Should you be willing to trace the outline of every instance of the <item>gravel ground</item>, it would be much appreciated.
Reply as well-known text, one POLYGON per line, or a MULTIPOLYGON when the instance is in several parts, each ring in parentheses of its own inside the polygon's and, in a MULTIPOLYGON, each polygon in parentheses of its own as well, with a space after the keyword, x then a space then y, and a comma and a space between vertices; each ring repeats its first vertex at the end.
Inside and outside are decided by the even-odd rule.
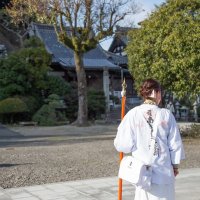
MULTIPOLYGON (((22 146, 4 147, 0 148, 0 187, 7 188, 34 185, 47 183, 68 181, 71 180, 88 179, 101 177, 116 176, 118 171, 118 155, 113 146, 113 138, 94 140, 77 140, 73 142, 57 143, 48 145, 44 145, 22 146)), ((181 168, 200 168, 200 155, 199 153, 200 139, 184 139, 184 145, 187 159, 182 163, 181 168)))

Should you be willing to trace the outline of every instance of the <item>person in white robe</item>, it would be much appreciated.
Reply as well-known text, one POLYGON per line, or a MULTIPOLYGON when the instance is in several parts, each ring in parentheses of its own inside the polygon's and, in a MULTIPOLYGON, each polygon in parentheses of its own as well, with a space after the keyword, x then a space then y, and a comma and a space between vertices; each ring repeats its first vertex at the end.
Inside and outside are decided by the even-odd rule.
POLYGON ((174 188, 175 176, 179 173, 178 168, 181 160, 185 158, 182 142, 179 130, 176 123, 175 119, 172 113, 168 109, 162 108, 157 107, 161 101, 161 89, 160 85, 156 80, 152 79, 147 79, 141 87, 140 93, 144 100, 143 104, 132 109, 127 113, 118 128, 118 132, 114 141, 114 145, 117 151, 126 153, 130 153, 141 160, 145 161, 150 149, 151 140, 152 138, 153 127, 152 125, 156 115, 159 108, 160 110, 160 121, 158 124, 158 130, 155 143, 153 159, 152 165, 152 183, 151 189, 147 191, 136 186, 135 196, 135 200, 175 200, 175 190, 174 188))
POLYGON ((167 109, 171 111, 172 114, 175 114, 175 109, 172 101, 170 100, 166 106, 167 109))

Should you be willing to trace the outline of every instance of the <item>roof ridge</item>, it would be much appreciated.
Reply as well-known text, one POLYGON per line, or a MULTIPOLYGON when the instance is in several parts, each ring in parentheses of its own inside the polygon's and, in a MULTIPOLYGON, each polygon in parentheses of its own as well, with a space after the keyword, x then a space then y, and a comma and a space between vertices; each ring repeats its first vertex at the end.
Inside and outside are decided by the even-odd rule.
MULTIPOLYGON (((75 66, 74 61, 74 56, 71 54, 73 50, 66 46, 65 46, 55 38, 55 30, 54 30, 52 25, 37 23, 32 23, 33 34, 37 36, 43 41, 48 52, 51 53, 52 57, 54 57, 54 61, 55 61, 66 67, 75 66), (63 57, 64 53, 66 55, 63 57)), ((110 69, 120 69, 118 65, 110 60, 108 55, 105 52, 99 43, 98 43, 95 48, 89 51, 84 53, 83 58, 84 63, 84 67, 89 69, 94 68, 99 69, 103 69, 103 67, 107 67, 110 69)))

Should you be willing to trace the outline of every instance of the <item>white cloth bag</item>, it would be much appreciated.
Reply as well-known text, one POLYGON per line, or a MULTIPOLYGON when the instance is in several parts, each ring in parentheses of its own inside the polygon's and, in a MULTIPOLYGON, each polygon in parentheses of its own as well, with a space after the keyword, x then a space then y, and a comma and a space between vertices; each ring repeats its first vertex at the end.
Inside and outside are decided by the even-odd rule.
POLYGON ((146 189, 150 188, 151 184, 151 180, 152 168, 149 166, 145 165, 145 163, 132 156, 127 156, 123 158, 120 164, 120 167, 118 177, 124 180, 129 182, 134 185, 141 188, 146 189))
POLYGON ((155 139, 151 140, 150 151, 149 157, 147 161, 145 162, 144 162, 141 160, 132 156, 126 156, 121 160, 120 165, 118 176, 120 178, 131 183, 132 184, 143 189, 148 190, 151 188, 151 183, 152 169, 151 164, 153 156, 154 151, 154 147, 156 139, 157 133, 157 129, 158 123, 160 119, 160 109, 158 109, 155 120, 153 124, 153 132, 152 134, 154 138, 155 139))

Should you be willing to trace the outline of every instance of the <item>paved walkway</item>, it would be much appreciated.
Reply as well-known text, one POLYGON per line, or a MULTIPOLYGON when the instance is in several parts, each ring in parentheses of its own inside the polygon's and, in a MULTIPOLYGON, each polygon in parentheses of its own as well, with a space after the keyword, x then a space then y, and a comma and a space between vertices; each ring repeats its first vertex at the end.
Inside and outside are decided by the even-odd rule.
MULTIPOLYGON (((117 177, 110 177, 108 178, 104 178, 88 180, 73 181, 40 185, 19 188, 5 189, 7 190, 0 189, 0 200, 117 200, 118 182, 117 177)), ((176 180, 176 200, 200 200, 200 168, 195 169, 187 169, 181 170, 179 175, 176 180)), ((128 183, 124 183, 123 188, 123 200, 133 200, 134 192, 134 187, 128 183)))
MULTIPOLYGON (((116 124, 111 125, 106 124, 102 125, 94 125, 87 127, 78 127, 69 125, 61 126, 48 127, 32 126, 23 126, 25 127, 17 126, 13 126, 7 127, 0 124, 0 148, 4 147, 23 146, 28 146, 33 145, 35 146, 40 145, 45 145, 58 144, 74 142, 80 140, 85 141, 83 140, 113 139, 116 135, 118 125, 116 124)), ((183 122, 179 123, 180 128, 190 127, 192 123, 186 123, 183 122)))
MULTIPOLYGON (((107 124, 97 125, 99 124, 89 126, 87 127, 79 127, 70 125, 56 126, 44 127, 46 126, 21 126, 23 127, 17 126, 11 126, 6 128, 6 127, 0 124, 0 137, 10 138, 27 137, 25 138, 32 137, 39 137, 60 136, 66 136, 70 137, 71 136, 75 137, 82 136, 89 136, 110 135, 116 135, 117 128, 119 124, 107 124)), ((191 124, 195 124, 190 122, 187 123, 183 122, 179 122, 178 124, 180 128, 185 128, 191 126, 191 124)), ((200 123, 196 123, 196 124, 200 124, 200 123)))
POLYGON ((19 138, 23 136, 19 133, 8 128, 0 123, 0 138, 2 138, 7 137, 5 138, 19 137, 19 138))

